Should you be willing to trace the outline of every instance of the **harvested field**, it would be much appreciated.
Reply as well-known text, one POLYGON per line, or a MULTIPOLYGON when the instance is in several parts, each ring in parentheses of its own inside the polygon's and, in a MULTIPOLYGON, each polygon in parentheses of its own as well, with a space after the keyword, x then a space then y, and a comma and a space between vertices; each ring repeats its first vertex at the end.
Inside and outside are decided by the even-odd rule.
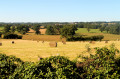
POLYGON ((41 34, 45 34, 46 30, 47 29, 40 29, 41 34))
POLYGON ((36 32, 32 29, 28 29, 30 30, 29 33, 33 33, 36 32))
POLYGON ((115 43, 115 45, 120 51, 120 42, 118 41, 110 41, 107 43, 104 42, 106 41, 96 42, 94 43, 96 44, 91 44, 88 42, 67 42, 67 44, 65 45, 61 42, 56 43, 59 45, 56 47, 51 48, 49 45, 49 42, 45 41, 43 44, 42 41, 36 42, 38 41, 26 40, 15 40, 11 39, 13 40, 0 40, 2 42, 2 46, 0 46, 0 53, 4 53, 8 55, 13 55, 20 58, 25 61, 34 61, 32 62, 38 61, 38 56, 42 57, 43 58, 51 56, 60 55, 69 57, 70 60, 71 58, 71 60, 75 58, 76 57, 80 54, 85 56, 89 56, 89 53, 84 51, 86 51, 85 45, 86 47, 86 44, 89 44, 92 49, 90 53, 93 54, 94 54, 93 51, 95 50, 92 48, 99 47, 108 46, 113 43, 115 43), (11 41, 14 41, 15 43, 16 44, 12 44, 11 41))
POLYGON ((30 34, 32 35, 23 35, 23 38, 21 39, 28 40, 33 40, 46 41, 61 41, 66 39, 60 39, 61 36, 59 35, 38 35, 32 34, 34 35, 30 34))

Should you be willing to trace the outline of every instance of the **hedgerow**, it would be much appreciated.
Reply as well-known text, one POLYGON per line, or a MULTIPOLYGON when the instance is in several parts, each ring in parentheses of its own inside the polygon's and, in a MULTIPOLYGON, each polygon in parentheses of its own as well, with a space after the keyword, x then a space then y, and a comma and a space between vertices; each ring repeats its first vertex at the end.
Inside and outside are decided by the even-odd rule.
POLYGON ((69 37, 68 36, 67 41, 89 41, 90 40, 91 41, 95 41, 100 40, 100 41, 105 37, 102 35, 97 35, 95 36, 77 36, 69 37))

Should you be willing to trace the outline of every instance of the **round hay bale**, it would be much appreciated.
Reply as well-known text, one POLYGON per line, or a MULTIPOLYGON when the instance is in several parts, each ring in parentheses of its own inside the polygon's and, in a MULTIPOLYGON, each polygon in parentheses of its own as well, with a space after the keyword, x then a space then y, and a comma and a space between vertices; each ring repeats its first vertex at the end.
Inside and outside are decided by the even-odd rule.
POLYGON ((12 45, 13 44, 16 42, 12 41, 12 45))
POLYGON ((92 43, 92 41, 88 42, 91 43, 92 43))
POLYGON ((44 43, 44 41, 41 42, 44 43))
POLYGON ((2 46, 2 43, 0 41, 0 46, 2 46))
POLYGON ((88 43, 95 44, 95 41, 91 41, 88 43))
POLYGON ((66 44, 66 42, 64 41, 61 42, 64 44, 66 44))
POLYGON ((105 43, 108 43, 108 40, 106 40, 105 43))
POLYGON ((50 47, 57 47, 57 42, 51 42, 49 43, 50 47))

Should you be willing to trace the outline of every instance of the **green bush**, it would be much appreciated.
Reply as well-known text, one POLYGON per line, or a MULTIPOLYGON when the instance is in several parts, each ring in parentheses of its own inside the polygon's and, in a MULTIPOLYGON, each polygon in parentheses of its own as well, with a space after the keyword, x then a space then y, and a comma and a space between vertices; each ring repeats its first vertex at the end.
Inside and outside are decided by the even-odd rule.
POLYGON ((31 79, 35 78, 34 79, 38 78, 49 79, 64 79, 68 78, 67 79, 75 78, 79 78, 81 77, 77 74, 73 72, 77 71, 74 69, 76 68, 75 63, 74 63, 66 58, 67 57, 59 56, 51 56, 51 57, 43 59, 36 63, 29 62, 25 62, 24 65, 20 66, 21 67, 16 68, 15 72, 8 78, 12 79, 17 78, 25 79, 29 78, 31 79))
POLYGON ((4 34, 3 38, 6 39, 22 39, 22 36, 20 35, 9 33, 5 34, 4 34))
POLYGON ((12 75, 17 67, 17 66, 21 66, 19 65, 23 63, 20 59, 15 57, 16 56, 7 56, 4 54, 0 54, 0 79, 6 79, 11 75, 12 75))
POLYGON ((96 54, 94 55, 90 55, 89 59, 88 57, 83 57, 85 61, 84 64, 83 69, 84 69, 86 73, 85 74, 83 73, 84 78, 91 79, 97 79, 95 78, 100 79, 120 79, 120 75, 119 70, 120 72, 119 68, 120 66, 115 65, 119 62, 120 64, 120 62, 119 60, 116 64, 116 58, 115 60, 116 53, 119 53, 119 50, 114 47, 114 45, 113 43, 110 47, 110 49, 106 48, 108 47, 98 48, 99 47, 95 48, 96 52, 96 54))
POLYGON ((95 41, 100 40, 100 41, 105 37, 102 35, 99 35, 95 36, 77 36, 69 37, 68 36, 67 41, 90 41, 88 40, 95 41))

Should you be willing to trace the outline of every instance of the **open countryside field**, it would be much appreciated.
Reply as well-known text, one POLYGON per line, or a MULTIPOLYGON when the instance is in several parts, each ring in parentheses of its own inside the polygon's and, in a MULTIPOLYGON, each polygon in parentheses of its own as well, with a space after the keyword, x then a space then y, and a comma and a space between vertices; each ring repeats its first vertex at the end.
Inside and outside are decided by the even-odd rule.
MULTIPOLYGON (((45 41, 43 44, 40 40, 38 43, 37 41, 31 41, 31 40, 15 40, 13 39, 13 40, 0 40, 2 42, 3 45, 2 46, 0 46, 0 53, 3 53, 8 55, 13 55, 22 59, 23 61, 32 61, 35 62, 38 61, 38 56, 44 57, 43 58, 49 57, 49 56, 62 55, 62 56, 66 56, 69 57, 70 60, 76 59, 75 59, 80 54, 85 56, 89 56, 89 53, 88 52, 86 52, 86 47, 85 47, 86 45, 89 44, 91 49, 92 48, 91 52, 90 52, 91 54, 94 54, 94 49, 93 48, 95 48, 95 47, 104 47, 104 46, 109 46, 110 44, 115 43, 115 46, 120 50, 120 41, 110 41, 108 43, 105 43, 103 40, 102 42, 95 42, 95 44, 91 44, 89 42, 67 42, 67 44, 65 45, 60 42, 58 42, 58 47, 51 47, 49 46, 49 42, 47 42, 45 41), (12 44, 11 41, 13 41, 14 40, 15 41, 15 44, 12 44)), ((119 54, 117 56, 119 56, 119 54)))
POLYGON ((104 37, 103 41, 104 40, 113 40, 111 41, 115 40, 114 41, 118 39, 120 39, 120 35, 110 34, 105 32, 105 31, 101 33, 99 30, 100 29, 91 29, 91 31, 89 33, 86 28, 77 28, 79 29, 75 32, 78 34, 86 35, 90 36, 97 35, 103 35, 104 37))
POLYGON ((46 31, 46 29, 40 29, 40 31, 42 35, 36 35, 34 30, 30 29, 29 34, 28 32, 25 36, 24 34, 22 39, 27 40, 31 40, 44 41, 59 41, 66 40, 64 37, 62 40, 60 35, 44 35, 46 31))
MULTIPOLYGON (((78 28, 78 31, 77 29, 76 33, 101 33, 102 32, 100 30, 98 29, 90 29, 90 31, 88 32, 87 29, 88 28, 78 28)), ((107 33, 108 32, 104 31, 102 33, 107 33)))
MULTIPOLYGON (((100 29, 91 29, 89 33, 86 28, 77 28, 79 29, 75 32, 78 34, 86 35, 90 36, 97 35, 104 35, 104 39, 102 40, 109 40, 116 41, 114 40, 120 39, 120 35, 118 35, 106 33, 106 31, 103 31, 102 33, 98 30, 100 29)), ((33 40, 46 41, 61 41, 66 39, 61 39, 60 37, 62 36, 58 35, 36 35, 34 34, 34 30, 30 29, 32 30, 28 31, 30 32, 25 35, 23 35, 23 39, 28 40, 33 40)), ((41 33, 44 34, 45 34, 46 29, 40 29, 41 33)))

